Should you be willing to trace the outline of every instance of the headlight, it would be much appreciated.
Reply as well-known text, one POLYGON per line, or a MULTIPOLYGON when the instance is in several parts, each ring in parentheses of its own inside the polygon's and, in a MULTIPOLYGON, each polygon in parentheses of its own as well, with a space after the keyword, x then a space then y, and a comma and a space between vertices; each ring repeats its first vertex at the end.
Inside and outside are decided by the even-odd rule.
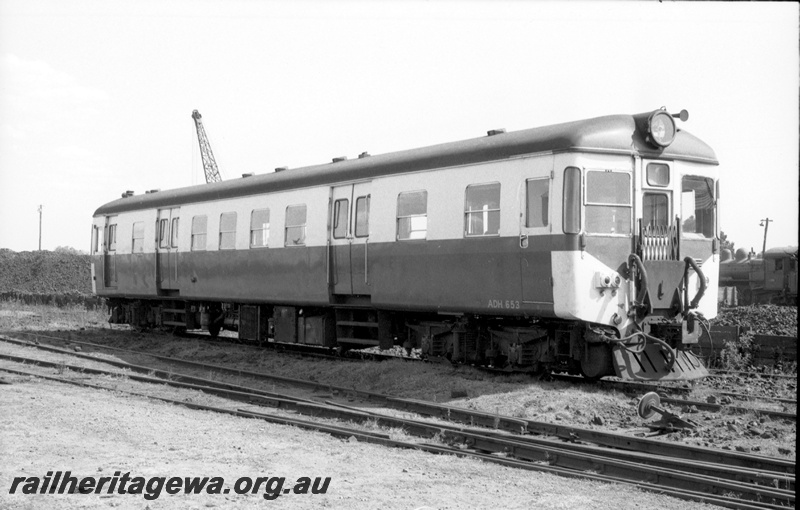
POLYGON ((671 144, 674 140, 676 132, 676 127, 672 116, 667 112, 663 110, 657 110, 651 114, 648 120, 648 141, 660 147, 666 147, 671 144))

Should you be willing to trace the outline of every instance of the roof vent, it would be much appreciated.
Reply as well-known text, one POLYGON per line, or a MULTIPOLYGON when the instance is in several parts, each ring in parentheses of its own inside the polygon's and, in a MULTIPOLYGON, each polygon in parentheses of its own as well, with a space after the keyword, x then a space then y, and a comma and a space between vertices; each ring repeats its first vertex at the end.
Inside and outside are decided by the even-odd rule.
POLYGON ((287 166, 280 166, 282 167, 277 167, 273 170, 276 172, 281 172, 287 170, 288 170, 289 167, 287 166))
POLYGON ((489 130, 487 133, 488 136, 492 136, 505 133, 507 131, 503 128, 499 129, 497 129, 489 130))
POLYGON ((347 160, 347 157, 345 156, 339 156, 341 157, 336 157, 332 159, 333 164, 334 163, 341 162, 347 160))
POLYGON ((148 190, 144 193, 149 194, 156 193, 160 191, 160 189, 151 189, 153 190, 148 190))
POLYGON ((254 176, 254 173, 244 173, 243 175, 242 173, 242 178, 246 178, 254 176))
POLYGON ((370 154, 366 151, 359 154, 358 158, 360 159, 365 158, 370 156, 370 154))
POLYGON ((130 190, 126 190, 121 196, 122 198, 126 198, 134 195, 134 191, 130 190))

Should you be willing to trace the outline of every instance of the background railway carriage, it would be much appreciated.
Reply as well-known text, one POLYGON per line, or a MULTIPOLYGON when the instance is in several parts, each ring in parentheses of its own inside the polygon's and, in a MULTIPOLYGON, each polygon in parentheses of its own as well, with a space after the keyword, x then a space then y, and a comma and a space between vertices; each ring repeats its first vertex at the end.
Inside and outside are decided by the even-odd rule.
POLYGON ((457 361, 534 369, 565 369, 595 378, 607 374, 644 379, 703 377, 705 370, 688 349, 699 337, 698 316, 716 316, 717 273, 717 161, 712 149, 689 133, 677 129, 670 113, 659 110, 639 115, 616 115, 515 132, 490 131, 486 137, 352 160, 337 158, 331 163, 191 187, 124 196, 99 208, 94 214, 91 247, 96 294, 110 298, 111 321, 146 327, 206 328, 215 336, 221 328, 238 330, 240 338, 348 348, 400 344, 457 361))

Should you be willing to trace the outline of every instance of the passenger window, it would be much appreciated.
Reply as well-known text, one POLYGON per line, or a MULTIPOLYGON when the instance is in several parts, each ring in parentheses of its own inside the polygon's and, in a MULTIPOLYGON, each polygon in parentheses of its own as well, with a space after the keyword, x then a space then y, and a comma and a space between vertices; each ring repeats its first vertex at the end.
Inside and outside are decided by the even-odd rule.
POLYGON ((144 222, 134 222, 132 230, 132 253, 144 253, 144 222))
POLYGON ((235 249, 236 228, 237 218, 237 213, 233 212, 221 214, 219 232, 219 250, 230 249, 235 249))
POLYGON ((562 225, 564 233, 571 234, 578 234, 581 229, 581 174, 580 169, 573 167, 567 167, 564 172, 563 197, 563 210, 562 225))
POLYGON ((333 237, 336 239, 341 239, 346 237, 348 232, 348 225, 349 203, 348 199, 339 199, 334 202, 334 214, 333 237))
POLYGON ((427 191, 423 191, 403 192, 398 195, 397 218, 397 233, 396 238, 399 240, 411 240, 426 239, 427 231, 427 191))
POLYGON ((684 234, 698 234, 706 238, 711 238, 715 236, 715 217, 716 203, 713 195, 714 183, 713 179, 697 176, 684 176, 682 183, 681 210, 682 230, 684 234))
POLYGON ((192 219, 191 248, 192 251, 201 251, 206 249, 207 229, 207 216, 203 215, 204 216, 194 216, 192 219))
POLYGON ((164 248, 168 248, 169 239, 168 235, 169 225, 169 219, 161 219, 159 222, 159 234, 158 232, 159 247, 164 248))
POLYGON ((355 231, 355 237, 369 237, 369 215, 370 195, 357 198, 356 203, 355 222, 356 220, 355 231))
POLYGON ((645 193, 643 196, 643 225, 646 227, 664 227, 669 226, 669 198, 667 194, 659 193, 645 193))
POLYGON ((526 181, 526 227, 533 228, 546 227, 549 223, 549 187, 550 181, 548 177, 541 179, 531 179, 526 181))
POLYGON ((631 231, 631 181, 629 173, 604 171, 589 171, 586 175, 586 230, 591 233, 604 234, 618 234, 629 235, 631 231))
POLYGON ((269 209, 252 210, 250 229, 250 247, 267 247, 268 245, 270 221, 270 214, 269 209))
POLYGON ((179 222, 179 218, 173 218, 171 228, 171 247, 177 248, 178 244, 179 222))
POLYGON ((498 235, 500 222, 500 183, 469 185, 466 189, 465 212, 465 237, 478 236, 498 235))
POLYGON ((287 206, 286 213, 285 242, 285 246, 301 246, 305 245, 306 239, 306 205, 287 206))

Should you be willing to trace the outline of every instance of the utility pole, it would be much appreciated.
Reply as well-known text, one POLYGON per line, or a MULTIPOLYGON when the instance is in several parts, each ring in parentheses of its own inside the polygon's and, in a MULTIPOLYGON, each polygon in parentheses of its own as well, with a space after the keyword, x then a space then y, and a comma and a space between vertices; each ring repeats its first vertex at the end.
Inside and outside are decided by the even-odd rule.
POLYGON ((759 220, 761 221, 760 226, 764 226, 764 235, 762 253, 762 258, 763 260, 765 254, 766 248, 767 235, 769 223, 773 221, 775 221, 768 218, 764 219, 759 220))
POLYGON ((41 230, 42 224, 42 205, 38 205, 39 219, 39 251, 41 251, 41 247, 42 229, 41 230))

